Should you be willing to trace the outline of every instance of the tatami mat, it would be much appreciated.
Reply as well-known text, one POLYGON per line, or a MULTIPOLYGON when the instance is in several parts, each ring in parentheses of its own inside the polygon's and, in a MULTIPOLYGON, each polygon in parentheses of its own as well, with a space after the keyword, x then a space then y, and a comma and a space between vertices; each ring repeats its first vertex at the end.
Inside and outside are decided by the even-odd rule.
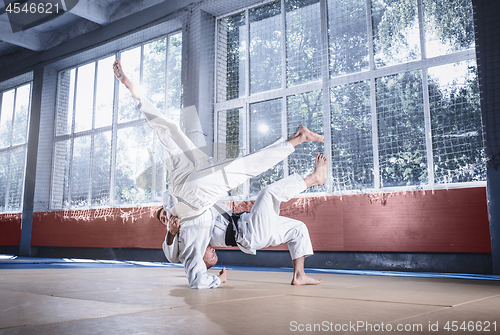
POLYGON ((292 269, 229 267, 228 282, 218 289, 206 290, 189 290, 182 266, 163 263, 61 259, 21 258, 11 256, 0 256, 0 334, 260 334, 369 333, 434 334, 485 333, 484 328, 489 321, 489 333, 500 332, 500 283, 498 276, 472 276, 468 279, 457 278, 456 275, 437 274, 433 277, 428 274, 410 277, 396 273, 356 272, 311 271, 310 276, 323 279, 323 283, 317 286, 294 287, 290 285, 292 269))

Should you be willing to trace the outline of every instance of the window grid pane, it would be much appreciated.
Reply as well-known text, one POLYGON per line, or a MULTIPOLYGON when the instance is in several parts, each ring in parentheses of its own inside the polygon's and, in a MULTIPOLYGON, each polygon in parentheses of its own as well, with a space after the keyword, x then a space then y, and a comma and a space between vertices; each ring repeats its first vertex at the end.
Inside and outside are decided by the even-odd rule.
POLYGON ((286 28, 287 58, 286 62, 287 70, 287 86, 293 86, 319 80, 321 73, 321 63, 322 59, 321 48, 321 33, 320 4, 319 0, 285 0, 286 16, 286 28))
POLYGON ((98 128, 112 125, 113 113, 113 99, 114 85, 115 81, 113 72, 111 71, 115 56, 111 56, 109 57, 98 61, 98 69, 96 87, 96 100, 95 123, 94 128, 98 128))
MULTIPOLYGON (((323 133, 322 91, 315 91, 287 97, 287 110, 288 138, 295 134, 300 126, 305 126, 310 130, 319 133, 323 133)), ((314 164, 316 153, 324 153, 324 144, 316 142, 308 142, 296 147, 293 155, 288 158, 288 164, 289 174, 298 173, 303 178, 314 172, 314 164)), ((312 187, 307 191, 311 192, 326 191, 325 185, 312 187)))
POLYGON ((119 205, 151 202, 151 186, 152 176, 151 174, 152 158, 148 153, 152 151, 153 135, 153 131, 147 124, 141 126, 125 128, 118 131, 117 154, 116 160, 115 203, 119 205))
POLYGON ((429 90, 432 131, 435 178, 436 183, 468 182, 473 181, 486 180, 486 170, 482 137, 482 130, 479 100, 479 89, 475 61, 451 64, 437 67, 429 68, 428 72, 429 80, 429 90))
POLYGON ((111 132, 106 132, 95 135, 94 138, 92 166, 92 193, 91 206, 110 206, 110 185, 111 145, 111 132))
POLYGON ((331 106, 332 163, 333 183, 333 191, 338 192, 374 188, 372 129, 370 98, 370 82, 359 82, 332 88, 330 92, 331 106))
POLYGON ((279 0, 260 7, 250 10, 249 14, 250 26, 250 92, 255 93, 281 88, 282 84, 282 47, 281 36, 282 32, 281 21, 281 4, 279 0))
MULTIPOLYGON (((245 120, 243 108, 230 109, 232 110, 221 111, 217 113, 217 143, 213 144, 215 145, 213 152, 215 153, 214 160, 214 164, 223 164, 244 154, 245 152, 245 128, 244 124, 245 120)), ((236 188, 228 192, 230 196, 244 195, 244 185, 241 185, 236 188)))
POLYGON ((71 194, 70 198, 72 206, 77 208, 89 206, 90 169, 91 147, 91 136, 84 136, 75 139, 74 141, 73 156, 71 168, 71 177, 70 181, 71 185, 71 194))
POLYGON ((366 0, 328 0, 328 21, 329 43, 330 71, 330 76, 332 77, 361 71, 365 71, 369 69, 369 63, 366 9, 366 0))
POLYGON ((92 63, 79 67, 77 71, 76 101, 75 110, 75 133, 92 129, 93 106, 94 96, 95 67, 95 63, 92 63))
POLYGON ((25 143, 27 140, 28 120, 29 116, 30 96, 31 85, 30 84, 17 88, 16 93, 16 98, 14 120, 12 135, 12 145, 15 145, 25 143))
POLYGON ((180 32, 169 36, 168 54, 167 61, 167 76, 168 80, 167 87, 167 108, 169 119, 176 120, 179 124, 180 116, 180 109, 182 105, 181 93, 182 89, 181 80, 182 56, 182 35, 180 32))
MULTIPOLYGON (((133 205, 158 201, 166 187, 167 176, 165 170, 162 146, 153 135, 153 131, 142 117, 128 91, 119 85, 119 99, 114 99, 114 89, 115 81, 111 65, 119 55, 112 55, 92 63, 60 72, 58 83, 57 109, 51 199, 51 209, 67 209, 89 207, 101 207, 133 205), (112 166, 114 146, 116 146, 116 163, 112 166), (76 105, 74 128, 73 131, 73 105, 76 105), (95 96, 95 114, 92 120, 95 96), (113 115, 113 110, 117 110, 117 115, 113 115)), ((144 83, 145 95, 149 97, 158 108, 166 113, 175 122, 179 123, 181 99, 181 67, 182 33, 178 32, 123 52, 120 57, 128 77, 140 88, 140 80, 144 83)))
POLYGON ((5 152, 0 152, 0 212, 4 212, 6 207, 7 188, 8 182, 8 178, 9 156, 9 152, 7 151, 5 152))
MULTIPOLYGON (((279 96, 286 98, 288 130, 296 123, 308 122, 304 114, 292 122, 291 114, 302 115, 298 97, 313 94, 310 89, 317 89, 315 80, 322 80, 328 88, 330 96, 322 99, 320 106, 328 112, 331 123, 329 131, 333 182, 331 186, 335 192, 348 192, 393 187, 416 189, 437 184, 485 180, 478 94, 473 73, 477 71, 473 53, 457 52, 474 48, 472 7, 471 0, 442 1, 438 0, 375 0, 368 2, 364 0, 326 0, 327 15, 317 16, 316 0, 284 0, 284 9, 277 0, 228 17, 218 19, 217 94, 215 109, 219 117, 224 113, 225 124, 219 119, 216 126, 219 139, 236 131, 227 124, 227 106, 220 104, 222 112, 218 108, 218 103, 229 99, 228 67, 231 62, 234 67, 232 89, 233 106, 243 106, 250 101, 248 112, 250 151, 263 146, 255 142, 264 137, 259 131, 267 126, 257 125, 259 117, 253 110, 279 96), (459 61, 470 64, 459 70, 453 85, 438 84, 435 77, 450 77, 451 70, 446 74, 432 74, 437 68, 428 68, 428 57, 442 56, 439 61, 453 64, 459 61), (250 67, 246 85, 250 85, 250 97, 243 95, 244 58, 245 34, 249 34, 250 67), (328 71, 321 67, 319 76, 315 59, 325 53, 323 48, 328 48, 328 71), (283 40, 286 44, 286 88, 282 84, 283 40), (328 27, 328 46, 314 44, 322 40, 321 31, 328 27), (234 46, 233 55, 229 56, 228 37, 232 28, 234 46), (454 128, 445 124, 444 118, 455 120, 454 128), (237 30, 227 22, 239 18, 237 30), (249 28, 244 23, 245 12, 249 13, 249 28), (403 70, 405 63, 410 63, 415 70, 403 70), (257 101, 251 96, 255 93, 265 93, 257 101), (435 178, 429 178, 429 167, 434 169, 435 178), (429 138, 425 136, 426 127, 433 132, 429 138), (421 43, 425 45, 426 55, 423 59, 421 43), (453 98, 448 98, 448 91, 455 92, 453 98), (429 69, 429 77, 421 77, 429 69), (423 21, 419 21, 419 13, 423 14, 423 21), (374 74, 364 74, 371 68, 374 74), (434 162, 426 162, 432 156, 434 162), (321 22, 325 17, 329 22, 321 22)), ((278 111, 273 118, 272 109, 268 108, 265 120, 282 126, 278 111)), ((291 158, 287 161, 288 174, 301 169, 302 165, 291 158)), ((249 194, 254 196, 264 181, 262 177, 249 194)))
MULTIPOLYGON (((273 143, 282 137, 282 126, 281 117, 283 109, 283 105, 282 99, 276 99, 257 103, 250 105, 250 152, 254 152, 273 143)), ((250 195, 257 195, 262 188, 284 177, 284 170, 283 163, 279 163, 272 168, 258 176, 250 179, 250 195)))
POLYGON ((423 107, 422 76, 420 71, 414 71, 380 78, 376 79, 377 99, 377 110, 381 185, 382 187, 403 186, 417 186, 425 184, 428 176, 425 141, 425 133, 423 107))
POLYGON ((14 104, 15 90, 11 90, 3 93, 2 98, 2 103, 0 113, 0 148, 10 147, 11 143, 12 125, 12 121, 14 110, 14 104))
POLYGON ((51 208, 56 209, 69 209, 71 205, 69 198, 69 177, 71 157, 71 140, 67 140, 65 141, 59 141, 55 143, 54 150, 54 161, 52 179, 51 204, 51 208))
MULTIPOLYGON (((141 113, 136 107, 134 101, 125 85, 119 85, 119 96, 118 107, 119 123, 137 119, 141 117, 141 113)), ((129 79, 132 82, 140 88, 140 74, 141 48, 140 46, 133 49, 123 52, 120 57, 123 68, 126 69, 126 74, 129 79)))
POLYGON ((475 47, 472 0, 466 0, 443 1, 435 0, 423 0, 424 26, 426 42, 426 54, 427 58, 448 54, 452 52, 470 49, 475 47))
POLYGON ((72 131, 74 101, 74 97, 76 69, 72 69, 68 71, 60 71, 58 78, 58 83, 57 112, 55 129, 56 127, 56 136, 61 135, 70 134, 72 131))
POLYGON ((230 100, 241 97, 245 95, 246 83, 246 34, 247 30, 245 13, 241 13, 219 20, 218 23, 218 55, 217 59, 218 65, 217 74, 218 78, 217 87, 217 101, 223 101, 230 100))
POLYGON ((417 0, 381 0, 379 1, 372 1, 372 7, 373 37, 375 53, 375 64, 377 68, 411 61, 421 59, 420 46, 420 40, 418 16, 417 0))
POLYGON ((166 64, 167 42, 167 37, 146 44, 143 49, 143 79, 145 95, 151 100, 156 107, 161 110, 165 109, 165 88, 166 82, 165 78, 166 74, 166 64))
POLYGON ((31 82, 7 91, 0 92, 1 103, 0 108, 0 208, 0 212, 21 212, 22 208, 25 176, 28 127, 29 113, 31 94, 31 82))
POLYGON ((20 212, 22 209, 22 204, 24 187, 25 172, 26 150, 26 146, 22 146, 10 151, 10 159, 9 166, 10 164, 9 179, 9 188, 7 206, 6 210, 12 212, 20 212))

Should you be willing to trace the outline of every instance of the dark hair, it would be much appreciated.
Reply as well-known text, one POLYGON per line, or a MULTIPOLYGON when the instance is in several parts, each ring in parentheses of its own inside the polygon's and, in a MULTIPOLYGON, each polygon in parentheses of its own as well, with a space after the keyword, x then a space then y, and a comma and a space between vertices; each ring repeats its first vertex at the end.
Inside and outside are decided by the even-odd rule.
POLYGON ((157 212, 156 216, 159 221, 161 222, 160 217, 160 215, 163 209, 163 207, 160 207, 157 212))

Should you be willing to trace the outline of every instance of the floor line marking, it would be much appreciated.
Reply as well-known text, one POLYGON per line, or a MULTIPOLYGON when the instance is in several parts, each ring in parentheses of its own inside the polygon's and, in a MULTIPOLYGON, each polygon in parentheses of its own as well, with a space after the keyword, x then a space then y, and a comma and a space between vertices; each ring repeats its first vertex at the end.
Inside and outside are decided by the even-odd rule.
POLYGON ((345 300, 356 301, 373 302, 390 303, 399 304, 416 305, 427 306, 438 307, 451 308, 455 306, 449 305, 432 304, 420 303, 405 302, 399 301, 388 301, 384 300, 364 299, 349 298, 335 297, 316 296, 310 295, 288 294, 286 295, 295 296, 308 297, 319 298, 330 299, 345 300))

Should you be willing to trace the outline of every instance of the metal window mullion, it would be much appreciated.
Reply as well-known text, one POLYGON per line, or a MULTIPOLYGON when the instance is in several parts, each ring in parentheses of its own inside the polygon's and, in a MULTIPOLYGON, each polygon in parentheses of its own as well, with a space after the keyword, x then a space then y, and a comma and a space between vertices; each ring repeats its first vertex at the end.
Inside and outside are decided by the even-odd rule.
POLYGON ((150 152, 151 157, 150 158, 152 166, 151 177, 151 200, 153 203, 156 195, 156 180, 157 174, 156 176, 157 169, 156 165, 157 167, 155 156, 154 157, 157 141, 157 137, 153 136, 152 150, 150 152))
MULTIPOLYGON (((151 162, 151 186, 150 201, 154 202, 155 193, 154 191, 156 183, 156 162, 154 158, 153 153, 155 152, 156 136, 153 137, 152 150, 148 152, 150 156, 149 158, 151 162)), ((141 45, 140 60, 140 83, 141 87, 143 85, 144 67, 144 44, 141 45)), ((164 68, 167 69, 167 67, 164 68)))
POLYGON ((139 79, 139 83, 142 87, 143 82, 143 78, 144 64, 144 44, 141 44, 140 59, 140 68, 139 79))
POLYGON ((247 46, 245 51, 246 55, 245 64, 245 97, 249 97, 250 95, 250 26, 249 13, 249 9, 246 9, 245 11, 246 33, 245 31, 246 46, 247 46))
MULTIPOLYGON (((76 123, 75 117, 76 115, 77 90, 77 88, 79 70, 78 66, 75 70, 75 77, 73 91, 73 104, 71 114, 72 112, 72 122, 70 136, 71 134, 69 155, 70 155, 68 174, 68 195, 67 193, 68 199, 69 209, 73 208, 72 207, 71 195, 72 193, 72 182, 71 182, 73 166, 74 141, 74 134, 76 123)), ((64 205, 64 188, 63 190, 63 207, 64 205)))
MULTIPOLYGON (((73 162, 74 144, 74 140, 73 136, 70 140, 70 144, 69 155, 70 158, 68 164, 69 164, 68 173, 68 195, 67 193, 68 200, 67 198, 69 210, 72 208, 71 196, 72 186, 71 178, 72 179, 73 162)), ((63 188, 63 202, 62 206, 64 209, 64 185, 63 188)))
POLYGON ((9 147, 11 150, 8 151, 9 157, 8 155, 7 170, 7 174, 5 200, 5 207, 4 207, 7 212, 8 208, 8 204, 10 193, 10 177, 12 169, 11 164, 12 151, 12 144, 13 140, 12 139, 14 130, 15 114, 15 110, 17 95, 17 89, 18 88, 14 89, 14 96, 12 110, 11 124, 9 136, 9 147))
MULTIPOLYGON (((25 188, 26 170, 27 159, 28 149, 28 143, 26 142, 19 147, 23 147, 24 151, 24 158, 23 173, 23 177, 22 175, 23 180, 21 192, 21 199, 24 199, 25 188)), ((21 211, 23 207, 23 200, 21 200, 20 207, 21 211)), ((32 109, 27 109, 30 110, 32 109)))
MULTIPOLYGON (((165 60, 165 81, 164 104, 164 113, 167 113, 169 111, 168 100, 168 92, 169 88, 168 81, 168 73, 169 75, 168 66, 169 59, 170 43, 170 38, 172 34, 166 36, 165 60)), ((157 178, 156 171, 157 171, 156 164, 156 160, 154 160, 152 188, 155 189, 156 187, 156 176, 157 178)), ((153 140, 154 149, 156 147, 157 139, 154 135, 153 140)), ((163 182, 161 191, 164 191, 163 186, 167 187, 163 182)), ((156 195, 152 192, 153 201, 156 195)), ((165 181, 164 177, 162 172, 162 179, 165 181)), ((163 172, 166 170, 163 168, 163 172)))
POLYGON ((332 140, 330 123, 331 117, 330 97, 329 90, 329 47, 328 24, 328 15, 327 0, 320 0, 321 37, 322 51, 322 63, 321 67, 322 79, 322 101, 323 123, 324 147, 324 152, 330 163, 327 167, 326 179, 324 184, 327 192, 331 192, 333 187, 333 163, 332 140))
MULTIPOLYGON (((281 54, 282 62, 282 71, 281 75, 282 79, 282 85, 281 87, 283 91, 287 86, 287 63, 286 54, 287 45, 286 38, 287 40, 286 31, 286 15, 285 0, 281 0, 281 38, 282 50, 281 54)), ((288 104, 286 93, 285 95, 284 90, 281 97, 282 101, 282 106, 281 121, 282 129, 281 134, 283 138, 288 138, 287 129, 287 102, 288 104)), ((289 157, 283 161, 284 177, 287 177, 289 173, 289 157)))
MULTIPOLYGON (((111 144, 111 156, 110 179, 109 204, 113 208, 115 204, 114 194, 115 196, 116 178, 116 166, 117 144, 117 128, 119 112, 118 108, 119 96, 119 81, 115 77, 114 81, 113 100, 113 114, 111 144)), ((121 60, 121 53, 117 53, 116 58, 121 60)))
MULTIPOLYGON (((244 143, 243 144, 244 151, 243 155, 251 153, 250 152, 250 131, 249 133, 250 125, 250 105, 248 102, 244 104, 243 111, 243 128, 242 130, 244 135, 243 138, 244 143)), ((247 180, 243 185, 243 197, 248 198, 250 194, 250 180, 247 180)))
POLYGON ((168 106, 168 93, 169 87, 168 83, 169 75, 168 67, 170 43, 170 38, 172 34, 171 34, 167 36, 166 46, 165 63, 165 91, 164 96, 165 102, 164 104, 165 108, 164 109, 166 113, 169 110, 170 106, 168 106))
POLYGON ((421 59, 423 60, 427 58, 426 53, 425 35, 424 26, 423 15, 422 0, 417 0, 418 10, 419 30, 420 43, 421 51, 421 59))
MULTIPOLYGON (((434 171, 433 152, 432 135, 432 129, 430 111, 430 106, 428 84, 428 70, 427 66, 423 66, 422 69, 423 102, 424 112, 425 132, 426 146, 426 151, 428 171, 428 184, 432 186, 435 182, 434 171)), ((426 50, 425 35, 423 15, 423 9, 422 0, 418 0, 418 10, 419 28, 421 52, 421 56, 422 60, 426 60, 426 50)))
MULTIPOLYGON (((49 201, 49 210, 54 209, 53 193, 54 189, 53 181, 54 175, 54 168, 56 161, 55 154, 56 150, 55 149, 57 135, 57 129, 58 127, 57 122, 59 115, 58 113, 59 109, 59 96, 61 72, 59 72, 57 76, 56 102, 55 111, 54 124, 55 122, 53 133, 52 145, 53 151, 52 149, 51 173, 51 177, 49 185, 49 192, 50 196, 49 201)), ((63 180, 63 199, 64 197, 64 178, 63 180)), ((62 202, 61 207, 62 209, 62 202)))
POLYGON ((17 93, 18 89, 16 88, 14 91, 14 97, 13 101, 12 112, 11 127, 9 137, 9 146, 12 146, 13 140, 14 128, 16 112, 16 107, 17 93))
POLYGON ((89 179, 88 202, 88 206, 91 206, 92 202, 92 187, 94 152, 95 139, 95 135, 94 128, 95 130, 96 107, 97 88, 98 66, 98 61, 95 62, 94 81, 93 103, 92 120, 92 133, 90 134, 91 138, 90 149, 90 154, 89 175, 89 179))
POLYGON ((434 170, 433 153, 432 134, 432 130, 430 110, 429 94, 428 87, 428 72, 427 68, 423 68, 422 71, 423 96, 424 110, 425 132, 426 146, 427 159, 428 173, 428 185, 434 185, 434 170))
MULTIPOLYGON (((220 154, 219 147, 220 146, 219 139, 219 129, 218 125, 219 121, 219 112, 214 111, 213 114, 213 121, 214 137, 214 144, 212 150, 212 156, 217 160, 221 159, 220 158, 220 154)), ((224 142, 227 148, 227 138, 224 142)), ((226 119, 227 121, 227 116, 226 119)))
MULTIPOLYGON (((251 83, 250 72, 250 25, 249 10, 248 7, 245 11, 245 21, 246 29, 245 34, 246 46, 247 46, 245 51, 246 55, 245 64, 245 100, 243 108, 244 117, 243 124, 243 133, 244 131, 243 141, 244 155, 250 153, 250 131, 249 133, 250 125, 250 105, 248 101, 248 97, 250 96, 250 87, 251 83)), ((248 198, 250 194, 250 180, 247 180, 243 185, 243 197, 248 198)))
POLYGON ((8 207, 8 202, 10 190, 10 180, 11 166, 11 162, 12 150, 8 150, 10 151, 7 151, 8 155, 7 166, 7 171, 6 188, 5 199, 4 206, 6 212, 8 207))
POLYGON ((373 77, 370 81, 370 100, 372 127, 372 139, 373 161, 374 189, 380 189, 381 185, 380 174, 380 169, 378 141, 378 120, 376 102, 376 79, 373 77))
POLYGON ((286 50, 287 46, 286 39, 286 19, 285 0, 281 0, 281 46, 282 44, 281 56, 282 70, 281 77, 282 83, 281 88, 284 89, 287 87, 287 67, 286 50))
POLYGON ((25 142, 23 143, 22 143, 7 147, 0 149, 0 153, 4 153, 9 152, 12 150, 15 150, 25 145, 27 143, 25 142))
MULTIPOLYGON (((213 77, 214 82, 213 85, 214 89, 213 102, 216 103, 218 102, 218 79, 219 49, 218 51, 219 43, 219 21, 217 18, 215 21, 215 48, 214 55, 215 53, 214 70, 214 79, 213 77)), ((214 123, 214 129, 218 129, 214 123)), ((167 43, 167 51, 168 49, 169 43, 167 43)), ((226 58, 226 62, 227 64, 227 56, 226 58)), ((170 35, 168 39, 169 41, 170 37, 170 35)), ((227 69, 227 65, 226 64, 226 69, 227 69)), ((167 55, 168 57, 168 52, 167 55)), ((168 69, 167 72, 168 74, 168 69)))
MULTIPOLYGON (((281 132, 282 138, 288 138, 288 134, 287 131, 288 127, 287 118, 287 109, 288 101, 286 95, 283 95, 281 99, 282 99, 282 107, 281 120, 282 128, 281 132)), ((284 177, 287 177, 289 174, 289 158, 283 160, 284 177)))
POLYGON ((380 177, 380 168, 378 142, 378 121, 376 103, 377 105, 376 94, 376 85, 374 52, 373 39, 373 31, 371 9, 371 0, 366 0, 366 19, 368 39, 370 75, 370 102, 372 125, 372 139, 373 161, 374 189, 380 189, 381 182, 380 177))

